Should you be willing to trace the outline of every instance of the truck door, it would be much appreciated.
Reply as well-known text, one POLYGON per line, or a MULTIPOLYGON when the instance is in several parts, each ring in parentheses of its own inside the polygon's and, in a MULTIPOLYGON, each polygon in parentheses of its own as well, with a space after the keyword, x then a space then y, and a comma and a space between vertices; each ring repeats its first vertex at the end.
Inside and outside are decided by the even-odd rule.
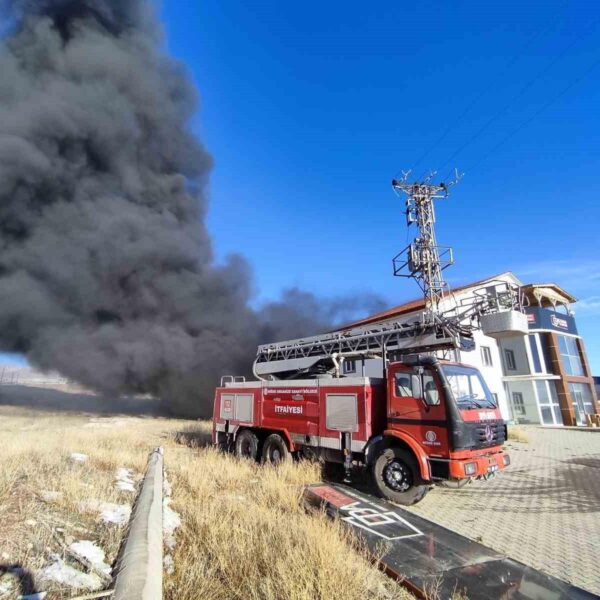
POLYGON ((390 375, 388 382, 388 421, 390 428, 406 431, 420 443, 434 452, 446 446, 447 436, 446 409, 441 384, 436 374, 427 368, 409 366, 400 364, 391 366, 389 371, 390 375))

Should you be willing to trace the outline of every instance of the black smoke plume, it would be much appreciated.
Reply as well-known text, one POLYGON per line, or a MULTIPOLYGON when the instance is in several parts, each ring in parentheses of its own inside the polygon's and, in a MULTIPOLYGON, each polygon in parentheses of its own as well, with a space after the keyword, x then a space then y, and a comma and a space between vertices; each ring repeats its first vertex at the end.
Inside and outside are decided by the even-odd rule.
POLYGON ((189 122, 197 107, 196 93, 180 64, 164 54, 161 30, 151 5, 143 0, 0 0, 7 29, 0 50, 0 349, 25 354, 36 367, 56 370, 76 381, 106 393, 150 393, 169 400, 177 412, 207 414, 214 385, 222 374, 248 372, 257 343, 315 333, 359 310, 380 306, 376 298, 324 302, 298 290, 287 291, 282 299, 257 311, 250 308, 252 282, 250 270, 243 258, 233 255, 225 265, 216 265, 204 221, 206 206, 205 190, 212 158, 190 131, 189 122))

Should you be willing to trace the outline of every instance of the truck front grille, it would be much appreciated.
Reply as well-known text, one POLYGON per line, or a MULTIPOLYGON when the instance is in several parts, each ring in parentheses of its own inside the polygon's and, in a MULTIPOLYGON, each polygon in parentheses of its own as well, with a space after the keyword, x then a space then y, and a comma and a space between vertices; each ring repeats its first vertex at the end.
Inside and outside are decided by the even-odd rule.
POLYGON ((506 440, 504 423, 500 421, 494 421, 496 422, 482 423, 478 423, 475 428, 474 435, 474 441, 477 447, 502 445, 506 440))

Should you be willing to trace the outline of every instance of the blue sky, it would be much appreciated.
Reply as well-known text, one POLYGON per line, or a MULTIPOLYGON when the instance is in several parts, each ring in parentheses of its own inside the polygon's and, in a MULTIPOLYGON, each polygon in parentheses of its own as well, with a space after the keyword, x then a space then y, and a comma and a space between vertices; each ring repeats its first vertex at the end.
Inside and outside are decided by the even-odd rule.
POLYGON ((600 3, 579 0, 456 2, 247 2, 228 0, 164 2, 161 9, 169 51, 186 64, 200 91, 202 105, 193 127, 216 158, 210 188, 209 224, 219 261, 230 252, 242 252, 254 266, 257 300, 276 297, 283 288, 296 285, 324 296, 373 290, 394 305, 417 295, 416 285, 391 276, 391 258, 406 245, 406 232, 401 201, 391 192, 390 179, 432 148, 415 173, 434 168, 443 176, 454 166, 467 173, 449 199, 438 205, 438 235, 440 243, 454 246, 456 264, 447 274, 453 286, 511 269, 526 282, 555 281, 582 300, 575 308, 594 371, 600 373, 600 259, 597 253, 599 233, 600 67, 590 70, 600 59, 600 3))
POLYGON ((415 172, 438 168, 444 177, 453 166, 467 173, 448 200, 438 205, 438 241, 455 247, 456 265, 447 273, 454 286, 510 269, 527 282, 555 281, 582 300, 575 308, 594 371, 600 373, 600 259, 597 252, 599 234, 600 98, 600 36, 600 4, 586 1, 398 2, 245 2, 230 0, 165 3, 162 9, 169 50, 186 63, 201 93, 201 109, 194 126, 216 159, 210 190, 209 223, 218 257, 240 250, 254 266, 258 299, 274 297, 286 286, 297 285, 325 296, 368 290, 382 294, 393 305, 418 294, 413 282, 392 278, 390 260, 407 242, 401 203, 390 189, 390 179, 432 148, 415 172))

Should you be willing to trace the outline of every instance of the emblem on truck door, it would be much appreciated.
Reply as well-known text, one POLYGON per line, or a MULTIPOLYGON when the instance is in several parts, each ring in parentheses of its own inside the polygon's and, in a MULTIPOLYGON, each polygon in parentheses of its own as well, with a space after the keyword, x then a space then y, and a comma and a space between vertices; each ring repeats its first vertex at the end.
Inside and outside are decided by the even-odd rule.
POLYGON ((440 446, 441 444, 437 439, 437 435, 435 431, 429 430, 425 433, 425 439, 423 442, 424 445, 431 446, 440 446))

